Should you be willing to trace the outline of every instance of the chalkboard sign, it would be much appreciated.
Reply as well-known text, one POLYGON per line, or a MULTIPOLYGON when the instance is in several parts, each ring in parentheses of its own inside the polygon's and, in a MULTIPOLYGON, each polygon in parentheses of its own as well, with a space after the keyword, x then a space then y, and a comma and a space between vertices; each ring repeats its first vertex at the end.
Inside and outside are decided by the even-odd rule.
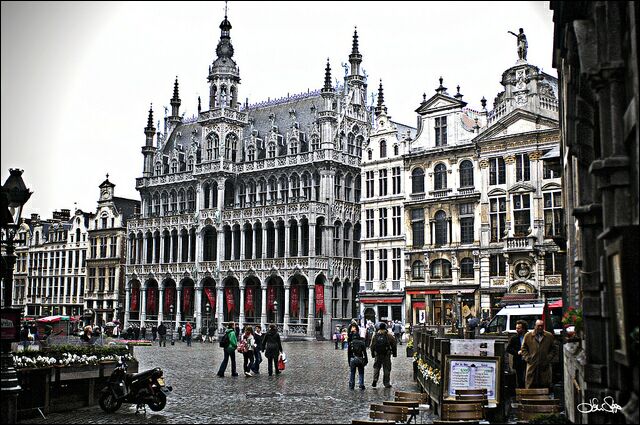
POLYGON ((445 359, 445 365, 443 379, 444 386, 443 391, 443 400, 455 400, 456 396, 455 391, 461 389, 479 389, 486 388, 488 401, 491 405, 499 403, 500 383, 501 368, 500 365, 500 357, 471 356, 453 355, 447 355, 445 359))

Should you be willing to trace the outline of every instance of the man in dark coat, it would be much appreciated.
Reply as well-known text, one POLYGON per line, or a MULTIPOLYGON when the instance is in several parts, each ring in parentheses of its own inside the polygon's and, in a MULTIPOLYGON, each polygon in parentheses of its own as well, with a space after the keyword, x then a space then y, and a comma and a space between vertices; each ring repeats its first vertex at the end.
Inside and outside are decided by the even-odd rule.
POLYGON ((355 373, 357 368, 359 375, 359 388, 363 390, 365 389, 364 382, 364 368, 368 363, 368 359, 366 349, 366 345, 364 340, 357 332, 349 336, 351 337, 348 349, 348 363, 350 368, 349 389, 354 389, 355 385, 355 373))
POLYGON ((513 366, 516 373, 516 388, 525 388, 525 378, 526 363, 522 358, 520 352, 525 335, 527 331, 527 322, 523 320, 518 320, 516 323, 516 330, 517 334, 511 338, 507 347, 506 351, 513 356, 513 366))
POLYGON ((273 373, 274 368, 276 375, 280 374, 277 365, 279 354, 283 352, 280 336, 279 335, 275 324, 270 324, 268 332, 264 336, 262 340, 262 349, 265 353, 265 357, 267 357, 268 371, 270 377, 273 373))
POLYGON ((166 347, 166 337, 167 329, 163 322, 160 322, 160 326, 159 324, 157 331, 159 336, 159 347, 162 346, 166 347))
POLYGON ((541 320, 537 320, 533 331, 529 332, 525 335, 520 353, 523 359, 527 363, 526 378, 526 388, 550 388, 552 385, 552 376, 551 363, 558 357, 558 348, 555 342, 553 334, 544 330, 544 322, 541 320))
POLYGON ((152 339, 155 343, 157 336, 157 328, 155 324, 153 324, 151 329, 152 335, 152 339))
POLYGON ((383 368, 383 383, 386 388, 391 388, 390 380, 391 364, 391 355, 397 358, 397 347, 395 337, 387 331, 387 326, 385 322, 380 322, 379 329, 373 336, 370 347, 372 355, 376 360, 374 364, 374 372, 372 384, 372 387, 376 387, 380 372, 380 369, 383 368))

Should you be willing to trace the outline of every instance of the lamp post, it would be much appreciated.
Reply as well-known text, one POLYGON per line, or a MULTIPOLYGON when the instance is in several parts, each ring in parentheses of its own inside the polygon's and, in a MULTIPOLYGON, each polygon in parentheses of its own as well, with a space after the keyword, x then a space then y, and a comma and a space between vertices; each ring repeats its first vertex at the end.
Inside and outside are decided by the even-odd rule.
POLYGON ((456 299, 457 301, 457 327, 458 333, 460 333, 462 329, 462 319, 461 308, 462 298, 461 291, 459 291, 458 290, 456 299))
POLYGON ((360 301, 359 294, 356 294, 355 299, 356 315, 358 323, 358 326, 362 326, 361 320, 360 307, 360 301))
POLYGON ((14 252, 14 239, 20 224, 20 220, 23 207, 30 197, 32 193, 26 186, 21 176, 24 170, 10 169, 10 175, 0 190, 0 226, 2 230, 4 253, 1 263, 4 286, 2 290, 3 307, 1 311, 2 328, 1 337, 1 357, 0 361, 1 381, 1 392, 2 396, 0 405, 1 409, 0 419, 5 423, 15 424, 17 420, 17 396, 21 388, 18 382, 17 373, 13 366, 13 359, 10 353, 11 349, 11 343, 19 341, 19 336, 21 309, 12 307, 13 301, 13 272, 16 259, 14 252))
POLYGON ((170 316, 170 320, 171 338, 171 344, 174 345, 174 330, 175 332, 174 326, 174 322, 173 317, 174 307, 172 303, 169 307, 170 316))
POLYGON ((278 317, 278 305, 277 300, 274 300, 274 322, 277 329, 278 317))
POLYGON ((206 315, 206 331, 205 335, 207 335, 208 334, 209 324, 210 313, 211 307, 209 302, 208 302, 205 307, 206 315))

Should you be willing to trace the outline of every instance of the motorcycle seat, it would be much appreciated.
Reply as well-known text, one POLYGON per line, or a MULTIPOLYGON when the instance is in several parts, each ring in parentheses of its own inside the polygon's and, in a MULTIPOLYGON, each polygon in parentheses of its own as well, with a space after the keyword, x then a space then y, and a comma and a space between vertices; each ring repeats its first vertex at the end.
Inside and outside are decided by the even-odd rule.
POLYGON ((144 380, 150 378, 156 373, 161 370, 158 368, 154 368, 156 369, 152 369, 134 374, 131 375, 129 379, 130 379, 130 382, 141 380, 144 380))

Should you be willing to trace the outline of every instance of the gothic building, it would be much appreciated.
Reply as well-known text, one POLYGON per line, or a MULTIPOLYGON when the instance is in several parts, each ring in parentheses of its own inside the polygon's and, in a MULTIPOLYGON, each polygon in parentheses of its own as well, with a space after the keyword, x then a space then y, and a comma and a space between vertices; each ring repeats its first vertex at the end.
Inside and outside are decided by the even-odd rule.
POLYGON ((562 288, 560 274, 563 260, 552 239, 563 226, 560 179, 557 169, 548 169, 540 159, 545 154, 552 155, 559 142, 556 80, 520 58, 515 65, 504 72, 501 80, 504 90, 495 99, 492 112, 487 110, 483 97, 481 112, 467 107, 458 85, 456 95, 450 95, 441 78, 433 96, 423 101, 417 110, 419 127, 417 137, 410 142, 405 159, 407 187, 404 209, 407 226, 407 310, 414 320, 424 305, 427 324, 448 324, 456 320, 458 306, 463 317, 486 315, 496 313, 503 298, 560 298, 562 288))
POLYGON ((640 8, 638 2, 552 2, 551 6, 554 12, 554 63, 559 75, 562 144, 559 152, 563 169, 562 184, 571 190, 565 191, 564 204, 568 224, 562 238, 566 246, 566 295, 569 306, 582 310, 583 331, 578 333, 577 342, 564 345, 565 396, 568 418, 574 423, 639 423, 640 373, 640 293, 638 289, 639 239, 639 151, 638 110, 640 103, 638 57, 638 19, 640 8), (583 413, 568 407, 608 399, 624 408, 619 413, 601 410, 583 413))
POLYGON ((230 37, 231 24, 225 15, 214 61, 208 70, 209 103, 194 120, 183 120, 179 113, 180 101, 177 78, 164 133, 156 134, 150 109, 143 152, 144 170, 136 185, 142 200, 142 215, 127 224, 129 254, 126 269, 125 321, 149 324, 170 321, 172 326, 191 320, 199 328, 210 319, 219 327, 232 320, 245 324, 277 323, 287 337, 314 338, 319 331, 327 338, 334 324, 346 324, 356 314, 354 300, 360 284, 360 165, 362 150, 370 128, 370 118, 366 103, 367 82, 360 68, 362 57, 358 48, 358 35, 354 32, 350 68, 342 85, 332 86, 330 65, 326 65, 324 87, 317 91, 253 105, 239 103, 240 76, 230 37))

